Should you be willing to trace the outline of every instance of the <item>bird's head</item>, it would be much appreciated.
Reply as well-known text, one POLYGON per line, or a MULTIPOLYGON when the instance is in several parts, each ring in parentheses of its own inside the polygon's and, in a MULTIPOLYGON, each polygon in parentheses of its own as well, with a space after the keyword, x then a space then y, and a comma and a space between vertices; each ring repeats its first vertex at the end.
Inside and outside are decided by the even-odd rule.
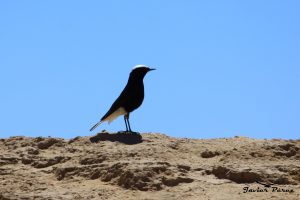
POLYGON ((153 68, 151 68, 147 66, 143 65, 136 65, 132 70, 130 74, 131 77, 137 77, 144 78, 144 77, 149 71, 156 70, 153 68))

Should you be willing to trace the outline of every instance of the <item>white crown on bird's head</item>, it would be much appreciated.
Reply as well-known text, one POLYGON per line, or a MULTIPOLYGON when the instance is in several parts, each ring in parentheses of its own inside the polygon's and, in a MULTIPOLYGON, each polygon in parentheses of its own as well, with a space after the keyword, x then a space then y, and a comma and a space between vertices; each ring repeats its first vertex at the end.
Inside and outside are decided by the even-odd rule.
POLYGON ((141 64, 139 65, 134 66, 132 70, 134 70, 138 68, 150 68, 148 66, 141 64))
POLYGON ((150 71, 155 70, 155 68, 151 68, 148 66, 144 65, 140 64, 142 65, 137 65, 133 68, 131 72, 140 71, 141 70, 146 72, 146 73, 150 71))

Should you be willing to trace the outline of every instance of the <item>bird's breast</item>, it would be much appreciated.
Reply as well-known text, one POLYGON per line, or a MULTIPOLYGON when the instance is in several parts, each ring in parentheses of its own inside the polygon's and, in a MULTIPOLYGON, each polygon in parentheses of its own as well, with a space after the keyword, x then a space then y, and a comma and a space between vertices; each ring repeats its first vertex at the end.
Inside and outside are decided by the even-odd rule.
POLYGON ((129 112, 131 112, 136 109, 142 104, 144 97, 144 88, 143 84, 138 84, 140 85, 134 85, 129 91, 127 101, 125 104, 125 109, 129 112))

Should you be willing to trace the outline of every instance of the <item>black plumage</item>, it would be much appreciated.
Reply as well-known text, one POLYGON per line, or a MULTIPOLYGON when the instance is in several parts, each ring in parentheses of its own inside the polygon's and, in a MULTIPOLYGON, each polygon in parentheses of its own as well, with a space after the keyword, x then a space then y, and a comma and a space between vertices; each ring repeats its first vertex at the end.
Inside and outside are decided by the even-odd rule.
POLYGON ((146 74, 150 71, 155 70, 143 65, 137 65, 131 72, 127 83, 125 87, 119 97, 117 98, 108 111, 101 119, 101 120, 90 129, 90 131, 92 131, 99 125, 103 122, 106 121, 109 123, 119 116, 124 114, 124 118, 127 132, 129 131, 132 132, 129 121, 129 114, 136 109, 142 104, 144 97, 144 87, 143 80, 146 74))

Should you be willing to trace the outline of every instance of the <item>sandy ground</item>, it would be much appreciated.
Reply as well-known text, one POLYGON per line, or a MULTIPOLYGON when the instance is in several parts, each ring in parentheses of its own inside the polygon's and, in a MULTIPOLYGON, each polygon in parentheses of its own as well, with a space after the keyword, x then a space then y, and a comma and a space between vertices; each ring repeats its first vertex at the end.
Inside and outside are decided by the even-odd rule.
POLYGON ((59 138, 41 137, 33 138, 20 136, 6 139, 0 139, 0 200, 13 199, 133 199, 157 199, 161 200, 184 199, 190 200, 215 199, 300 199, 300 140, 282 140, 278 139, 266 140, 260 140, 243 137, 208 139, 171 138, 163 134, 149 133, 138 135, 120 133, 116 134, 110 134, 104 132, 92 137, 78 137, 68 140, 59 138))

